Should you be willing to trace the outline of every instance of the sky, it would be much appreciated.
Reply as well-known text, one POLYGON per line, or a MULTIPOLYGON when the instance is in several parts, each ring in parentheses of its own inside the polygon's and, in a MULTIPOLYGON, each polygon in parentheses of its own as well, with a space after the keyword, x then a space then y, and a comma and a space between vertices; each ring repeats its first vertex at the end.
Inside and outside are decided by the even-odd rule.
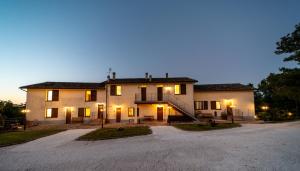
POLYGON ((249 1, 243 0, 132 0, 27 0, 0 0, 0 100, 11 100, 16 103, 26 102, 26 93, 18 88, 21 86, 48 81, 100 82, 105 80, 109 68, 116 72, 117 77, 144 77, 144 73, 148 72, 154 77, 163 77, 167 71, 170 77, 179 76, 185 76, 197 79, 199 84, 222 83, 252 83, 256 85, 271 72, 278 72, 279 67, 295 67, 293 63, 282 62, 283 56, 275 55, 276 43, 281 37, 294 30, 294 26, 300 22, 300 15, 299 11, 300 1, 296 0, 255 0, 249 1))

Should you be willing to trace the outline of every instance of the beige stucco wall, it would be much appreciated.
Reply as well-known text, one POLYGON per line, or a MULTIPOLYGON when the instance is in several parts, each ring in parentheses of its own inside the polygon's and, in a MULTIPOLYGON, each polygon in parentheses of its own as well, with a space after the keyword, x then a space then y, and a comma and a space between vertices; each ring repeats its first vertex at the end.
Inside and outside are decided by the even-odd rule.
POLYGON ((215 111, 216 111, 218 116, 220 116, 221 112, 225 110, 226 110, 226 100, 231 100, 233 103, 233 109, 234 115, 242 115, 248 117, 254 117, 255 113, 254 104, 254 96, 253 91, 211 91, 207 92, 195 92, 194 95, 194 100, 197 101, 208 101, 208 110, 202 110, 203 113, 210 113, 214 114, 215 111), (216 110, 211 110, 211 106, 210 101, 220 101, 221 103, 221 110, 216 110))
POLYGON ((105 90, 97 90, 97 102, 85 102, 85 89, 59 89, 59 101, 55 101, 51 102, 47 101, 46 100, 47 89, 27 89, 27 98, 26 107, 29 111, 26 116, 27 116, 27 120, 32 121, 36 120, 40 121, 49 122, 47 121, 65 122, 66 117, 65 114, 67 108, 70 108, 72 112, 72 117, 78 117, 78 108, 82 107, 91 109, 91 118, 97 117, 97 105, 101 103, 105 104, 105 90), (58 118, 46 118, 45 116, 47 108, 58 108, 58 118))
MULTIPOLYGON (((185 104, 184 107, 186 110, 192 114, 194 114, 193 97, 194 99, 193 88, 193 83, 186 84, 186 95, 174 95, 174 90, 175 84, 164 84, 160 83, 156 84, 117 84, 122 86, 122 96, 110 96, 110 86, 108 86, 108 97, 109 105, 108 103, 109 116, 109 120, 116 120, 116 108, 121 106, 121 120, 136 119, 138 118, 128 117, 128 107, 134 107, 136 115, 137 111, 137 104, 135 104, 135 94, 140 94, 141 90, 141 87, 147 87, 147 99, 151 98, 150 95, 155 99, 157 95, 157 87, 162 85, 163 89, 163 93, 165 94, 169 93, 178 103, 185 104)), ((156 106, 149 107, 149 105, 143 104, 139 104, 140 114, 141 118, 143 114, 147 113, 147 115, 152 114, 156 117, 156 106)), ((164 106, 164 110, 167 110, 167 106, 164 106)), ((164 115, 168 113, 164 111, 164 115)), ((164 118, 168 118, 165 115, 164 118)))

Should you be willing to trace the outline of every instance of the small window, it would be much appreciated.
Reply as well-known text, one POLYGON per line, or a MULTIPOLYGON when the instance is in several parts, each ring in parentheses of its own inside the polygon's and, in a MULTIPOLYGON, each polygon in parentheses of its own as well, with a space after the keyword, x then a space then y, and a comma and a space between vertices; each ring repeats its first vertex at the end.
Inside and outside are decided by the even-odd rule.
POLYGON ((221 110, 221 106, 220 101, 211 101, 211 109, 214 110, 221 110))
POLYGON ((86 90, 85 95, 85 101, 91 101, 91 90, 86 90))
POLYGON ((78 108, 78 117, 84 117, 85 108, 78 108))
POLYGON ((46 111, 46 118, 57 118, 58 116, 58 108, 48 108, 46 111))
POLYGON ((175 90, 174 94, 177 95, 182 95, 186 94, 186 84, 177 84, 179 85, 175 85, 174 91, 175 90))
POLYGON ((90 108, 85 108, 85 115, 83 116, 88 117, 92 116, 91 115, 91 113, 90 108))
POLYGON ((59 90, 48 90, 47 93, 47 101, 58 101, 59 99, 59 90))
POLYGON ((111 85, 111 87, 110 92, 111 96, 121 96, 122 92, 121 86, 119 85, 111 85))
POLYGON ((116 94, 117 96, 121 96, 122 92, 121 91, 121 86, 119 85, 120 86, 116 86, 116 94))
POLYGON ((47 101, 52 101, 53 93, 53 92, 54 91, 50 90, 48 91, 47 92, 47 101))
POLYGON ((91 116, 91 112, 90 108, 85 108, 85 117, 90 117, 91 116))
POLYGON ((178 95, 180 94, 180 85, 175 85, 175 94, 178 95))
POLYGON ((129 107, 128 110, 128 117, 134 117, 134 113, 135 115, 134 111, 134 107, 129 107))
POLYGON ((208 110, 208 101, 196 101, 195 100, 194 105, 195 110, 208 110))

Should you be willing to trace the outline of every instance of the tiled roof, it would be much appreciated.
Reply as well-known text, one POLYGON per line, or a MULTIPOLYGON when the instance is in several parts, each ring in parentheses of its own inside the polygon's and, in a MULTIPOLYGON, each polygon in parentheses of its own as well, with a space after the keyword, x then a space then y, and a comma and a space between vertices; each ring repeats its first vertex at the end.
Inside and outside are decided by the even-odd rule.
POLYGON ((253 88, 251 86, 245 85, 238 83, 232 83, 230 84, 206 84, 198 85, 194 85, 194 91, 198 92, 205 91, 246 91, 253 90, 253 88))
POLYGON ((128 78, 114 79, 110 79, 108 83, 111 84, 118 84, 135 83, 182 83, 189 83, 187 82, 193 83, 198 82, 197 80, 186 77, 171 77, 167 78, 151 78, 151 82, 149 78, 148 79, 144 78, 128 78))
POLYGON ((19 88, 23 89, 59 89, 94 89, 105 88, 105 83, 95 83, 77 82, 45 82, 41 83, 29 85, 23 86, 19 88))

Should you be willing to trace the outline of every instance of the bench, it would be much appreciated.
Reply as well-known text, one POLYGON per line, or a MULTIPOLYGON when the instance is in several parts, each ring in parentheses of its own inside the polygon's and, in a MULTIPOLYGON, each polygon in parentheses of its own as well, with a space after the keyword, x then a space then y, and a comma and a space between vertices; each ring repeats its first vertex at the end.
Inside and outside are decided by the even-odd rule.
POLYGON ((72 117, 72 123, 83 123, 83 117, 72 117))
POLYGON ((144 121, 153 121, 154 120, 154 116, 144 116, 143 120, 144 118, 144 121))

